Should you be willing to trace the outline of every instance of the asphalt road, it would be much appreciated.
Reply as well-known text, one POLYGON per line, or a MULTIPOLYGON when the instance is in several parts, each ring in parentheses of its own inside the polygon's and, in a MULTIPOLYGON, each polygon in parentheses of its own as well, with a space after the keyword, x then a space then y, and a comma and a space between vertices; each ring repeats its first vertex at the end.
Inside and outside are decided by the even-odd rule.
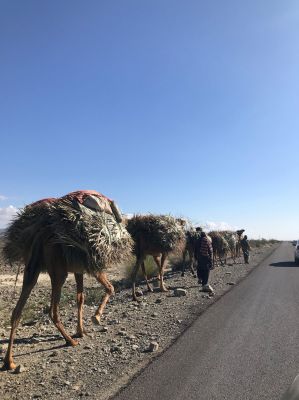
POLYGON ((294 247, 288 243, 282 243, 273 254, 269 257, 244 280, 208 309, 162 356, 158 358, 125 388, 114 400, 175 400, 191 399, 216 400, 279 400, 299 371, 299 269, 293 262, 294 247))

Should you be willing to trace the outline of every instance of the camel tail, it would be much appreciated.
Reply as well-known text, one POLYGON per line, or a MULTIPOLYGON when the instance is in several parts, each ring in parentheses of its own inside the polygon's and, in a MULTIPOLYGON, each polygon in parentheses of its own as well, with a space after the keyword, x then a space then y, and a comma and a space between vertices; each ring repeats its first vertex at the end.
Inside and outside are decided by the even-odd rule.
POLYGON ((40 237, 36 237, 33 242, 31 248, 29 259, 25 266, 24 273, 24 279, 25 281, 25 278, 28 283, 32 281, 41 271, 42 267, 42 261, 43 257, 42 250, 43 249, 42 245, 42 241, 40 237))

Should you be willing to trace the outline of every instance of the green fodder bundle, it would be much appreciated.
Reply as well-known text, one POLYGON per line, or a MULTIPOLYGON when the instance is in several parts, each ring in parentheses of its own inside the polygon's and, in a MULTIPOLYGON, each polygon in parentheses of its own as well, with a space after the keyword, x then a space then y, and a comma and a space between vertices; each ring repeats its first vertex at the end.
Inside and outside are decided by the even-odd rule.
POLYGON ((9 226, 6 230, 4 236, 3 254, 4 260, 12 264, 15 263, 23 263, 30 251, 32 244, 39 234, 40 235, 47 224, 49 220, 49 216, 51 205, 47 203, 41 203, 33 207, 30 205, 20 210, 14 218, 9 226))
POLYGON ((122 262, 131 256, 133 242, 128 232, 122 223, 117 222, 114 216, 104 212, 94 211, 78 203, 74 207, 74 203, 65 200, 55 203, 55 211, 52 215, 50 226, 53 236, 53 242, 60 245, 63 251, 64 257, 69 264, 76 263, 82 263, 88 273, 93 274, 108 267, 108 266, 122 262))
POLYGON ((151 215, 136 215, 127 222, 127 229, 132 236, 136 244, 140 243, 140 240, 152 249, 161 252, 170 252, 175 250, 182 251, 185 244, 185 232, 182 223, 174 217, 167 215, 151 215))
POLYGON ((86 272, 93 274, 102 270, 111 265, 119 263, 131 255, 132 249, 132 239, 124 226, 116 221, 115 217, 104 212, 94 211, 82 205, 66 200, 59 200, 54 203, 37 206, 27 207, 20 212, 8 229, 4 251, 5 258, 10 262, 23 262, 34 243, 38 240, 45 245, 54 245, 59 247, 66 263, 70 265, 74 263, 82 265, 86 272))

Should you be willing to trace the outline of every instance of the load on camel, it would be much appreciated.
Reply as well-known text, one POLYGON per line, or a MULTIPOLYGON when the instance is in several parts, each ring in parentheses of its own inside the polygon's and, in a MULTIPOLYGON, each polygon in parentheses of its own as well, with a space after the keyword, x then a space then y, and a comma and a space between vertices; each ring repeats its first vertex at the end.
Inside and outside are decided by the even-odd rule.
POLYGON ((178 250, 182 250, 184 245, 185 237, 184 227, 185 221, 166 215, 136 215, 127 221, 127 229, 134 241, 134 253, 136 257, 136 263, 132 272, 132 294, 133 300, 138 301, 136 294, 136 276, 139 269, 141 266, 145 278, 148 290, 153 291, 152 287, 150 285, 146 274, 144 261, 145 261, 147 255, 153 256, 157 264, 159 270, 160 288, 161 292, 166 292, 167 290, 164 283, 164 268, 166 259, 169 253, 178 250))
POLYGON ((77 191, 58 199, 45 199, 32 204, 21 210, 6 232, 6 243, 3 251, 6 259, 9 263, 25 263, 22 291, 11 318, 11 330, 8 348, 4 361, 4 369, 15 369, 12 353, 13 341, 23 308, 36 282, 41 271, 47 271, 50 275, 52 290, 50 310, 50 317, 68 345, 74 346, 78 344, 65 330, 60 319, 58 307, 61 295, 61 290, 69 272, 74 272, 77 288, 78 322, 76 336, 82 337, 85 332, 83 326, 83 274, 87 273, 95 277, 97 281, 104 286, 106 293, 93 318, 95 322, 99 321, 109 297, 114 293, 114 288, 107 278, 105 270, 111 265, 119 263, 131 255, 132 247, 132 240, 121 221, 121 214, 113 201, 94 191, 77 191))
POLYGON ((237 250, 238 237, 236 233, 232 231, 227 230, 225 231, 220 231, 219 233, 224 237, 227 242, 230 254, 234 264, 235 262, 236 264, 237 250))
POLYGON ((218 265, 218 259, 220 262, 222 266, 226 263, 227 253, 228 255, 229 246, 227 241, 223 235, 218 231, 212 231, 208 233, 212 240, 213 254, 213 264, 214 266, 218 265))

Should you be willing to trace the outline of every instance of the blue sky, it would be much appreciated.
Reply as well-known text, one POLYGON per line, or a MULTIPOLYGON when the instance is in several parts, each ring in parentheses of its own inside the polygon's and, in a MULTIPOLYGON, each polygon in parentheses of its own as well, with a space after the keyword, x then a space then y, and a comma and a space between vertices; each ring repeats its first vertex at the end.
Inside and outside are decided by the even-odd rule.
POLYGON ((1 58, 0 81, 0 133, 1 137, 0 214, 0 227, 4 227, 16 208, 41 198, 59 196, 77 189, 95 189, 115 199, 123 211, 129 213, 141 212, 168 213, 186 216, 199 223, 226 224, 233 227, 244 227, 250 236, 290 239, 299 237, 298 193, 299 111, 299 3, 295 0, 284 1, 272 0, 242 2, 235 0, 219 1, 182 0, 68 1, 20 1, 0 0, 0 50, 1 58))

